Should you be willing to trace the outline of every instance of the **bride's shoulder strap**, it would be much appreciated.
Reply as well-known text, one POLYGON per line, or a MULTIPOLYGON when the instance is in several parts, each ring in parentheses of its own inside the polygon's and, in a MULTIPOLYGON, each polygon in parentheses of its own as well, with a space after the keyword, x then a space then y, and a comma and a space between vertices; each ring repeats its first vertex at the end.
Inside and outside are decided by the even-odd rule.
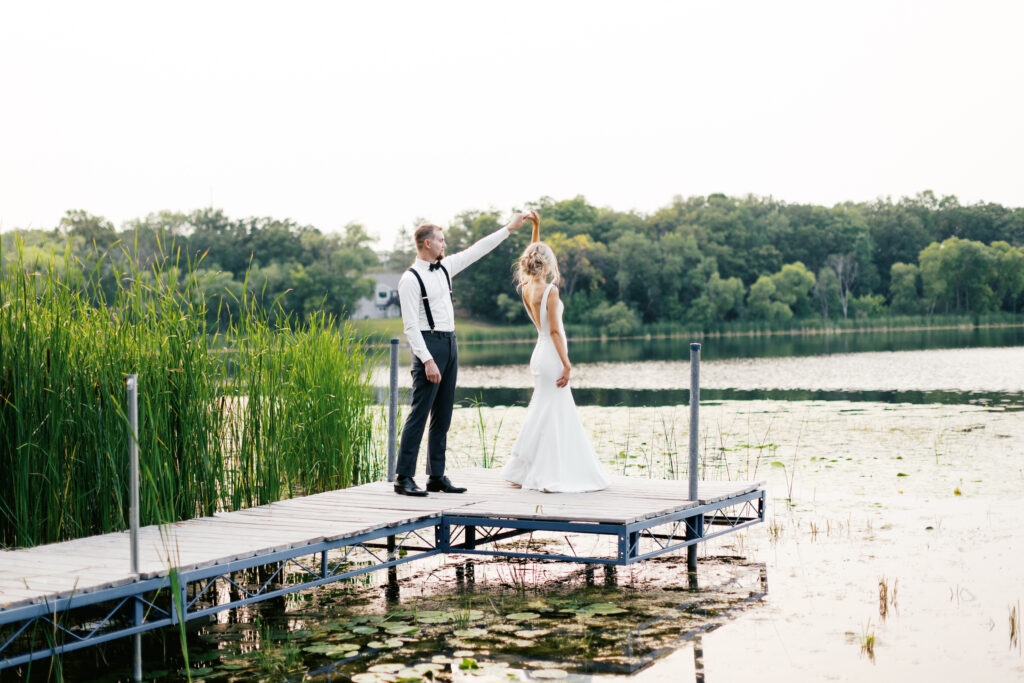
POLYGON ((542 313, 546 311, 547 300, 550 293, 555 284, 554 282, 548 284, 543 293, 541 303, 541 309, 542 313))

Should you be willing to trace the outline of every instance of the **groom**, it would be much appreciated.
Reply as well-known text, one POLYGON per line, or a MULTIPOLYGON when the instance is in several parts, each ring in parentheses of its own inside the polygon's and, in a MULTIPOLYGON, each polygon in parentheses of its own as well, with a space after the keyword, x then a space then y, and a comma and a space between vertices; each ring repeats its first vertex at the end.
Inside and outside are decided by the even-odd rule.
POLYGON ((444 474, 446 439, 451 419, 457 375, 458 352, 455 334, 451 278, 491 251, 524 222, 529 214, 517 213, 508 224, 457 254, 445 257, 446 242, 442 228, 432 224, 419 225, 414 234, 418 258, 401 278, 398 287, 404 330, 411 347, 413 388, 412 404, 401 435, 394 489, 400 495, 426 496, 428 492, 463 493, 467 489, 455 486, 444 474), (430 418, 428 437, 427 490, 420 489, 414 480, 417 458, 428 414, 430 418))

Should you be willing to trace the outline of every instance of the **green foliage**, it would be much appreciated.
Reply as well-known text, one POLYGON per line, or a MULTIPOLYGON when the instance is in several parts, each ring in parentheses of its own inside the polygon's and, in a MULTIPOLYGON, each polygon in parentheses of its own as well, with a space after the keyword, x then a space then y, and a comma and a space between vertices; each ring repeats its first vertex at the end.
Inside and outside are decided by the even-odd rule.
MULTIPOLYGON (((542 235, 559 257, 567 324, 584 324, 605 303, 600 319, 619 302, 646 326, 665 324, 708 330, 739 322, 754 326, 847 319, 854 299, 868 295, 887 297, 883 313, 974 315, 1021 311, 1024 299, 1024 209, 989 204, 963 205, 955 198, 924 192, 914 197, 824 206, 789 204, 766 197, 679 196, 651 215, 595 207, 580 196, 558 201, 546 196, 531 204, 542 216, 542 235), (757 283, 763 276, 772 280, 774 292, 757 283), (903 267, 917 267, 916 276, 903 267)), ((22 231, 25 254, 44 268, 62 269, 60 256, 68 244, 109 302, 118 288, 114 269, 126 270, 120 245, 130 244, 140 265, 151 264, 170 240, 203 272, 193 294, 206 302, 207 325, 225 331, 242 313, 241 301, 253 299, 275 325, 280 315, 301 321, 323 311, 343 318, 373 288, 367 274, 381 267, 363 227, 352 223, 338 233, 324 233, 314 227, 269 217, 238 220, 212 208, 187 213, 161 212, 128 222, 118 231, 105 219, 80 211, 69 211, 56 231, 22 231)), ((512 268, 529 240, 529 229, 519 230, 456 280, 455 295, 460 314, 482 322, 526 324, 513 293, 512 268)), ((452 254, 496 229, 504 218, 495 211, 466 211, 446 228, 452 254)), ((386 270, 403 271, 416 255, 410 233, 403 229, 386 259, 386 270)), ((0 235, 9 250, 11 232, 0 235)))
POLYGON ((894 313, 903 314, 912 314, 918 312, 921 306, 920 299, 920 274, 919 269, 915 264, 895 263, 891 266, 890 290, 891 308, 894 313))
POLYGON ((144 270, 167 256, 167 245, 173 241, 176 253, 200 270, 196 289, 191 294, 204 299, 208 325, 224 331, 240 314, 240 302, 246 295, 253 299, 276 320, 279 314, 305 320, 319 311, 344 317, 360 298, 371 294, 374 284, 365 274, 378 266, 379 259, 369 245, 373 241, 360 224, 349 224, 338 234, 324 234, 310 226, 300 226, 291 221, 266 218, 231 220, 218 210, 204 209, 187 214, 164 211, 128 221, 119 233, 110 222, 81 210, 67 211, 55 232, 21 231, 1 235, 6 261, 14 254, 14 240, 22 240, 25 249, 23 263, 62 266, 60 257, 70 243, 70 253, 97 284, 88 293, 93 304, 100 304, 100 291, 107 302, 115 296, 118 286, 115 273, 136 266, 144 270), (126 262, 129 250, 134 264, 126 262))
POLYGON ((851 306, 854 316, 858 318, 873 318, 881 316, 884 312, 885 298, 881 295, 876 295, 867 294, 854 298, 851 302, 851 306))
POLYGON ((380 467, 371 449, 370 360, 363 351, 362 339, 323 312, 297 323, 278 310, 274 322, 247 297, 240 302, 241 314, 224 334, 209 325, 204 290, 209 272, 182 258, 172 243, 147 267, 139 267, 139 252, 124 245, 107 278, 103 260, 87 263, 75 257, 70 243, 61 261, 27 262, 22 246, 0 252, 5 264, 0 274, 0 528, 1 546, 24 546, 125 529, 128 512, 128 429, 126 418, 125 374, 139 373, 140 514, 143 525, 188 518, 242 506, 260 504, 291 495, 347 486, 377 478, 380 467), (115 294, 108 298, 104 288, 112 282, 115 294))
POLYGON ((640 326, 640 319, 636 312, 629 308, 625 303, 621 301, 611 305, 604 301, 587 314, 583 320, 584 323, 598 329, 603 333, 612 336, 624 336, 634 333, 640 326))

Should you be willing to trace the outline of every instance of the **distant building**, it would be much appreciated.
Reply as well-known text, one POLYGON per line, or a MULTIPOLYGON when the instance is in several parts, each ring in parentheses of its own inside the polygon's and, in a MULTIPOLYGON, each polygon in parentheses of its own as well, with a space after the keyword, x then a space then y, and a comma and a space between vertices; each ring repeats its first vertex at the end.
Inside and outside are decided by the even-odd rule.
POLYGON ((371 298, 363 298, 356 302, 355 310, 350 318, 354 319, 365 319, 396 318, 401 317, 401 312, 397 286, 402 273, 380 273, 367 275, 375 281, 375 289, 371 298))

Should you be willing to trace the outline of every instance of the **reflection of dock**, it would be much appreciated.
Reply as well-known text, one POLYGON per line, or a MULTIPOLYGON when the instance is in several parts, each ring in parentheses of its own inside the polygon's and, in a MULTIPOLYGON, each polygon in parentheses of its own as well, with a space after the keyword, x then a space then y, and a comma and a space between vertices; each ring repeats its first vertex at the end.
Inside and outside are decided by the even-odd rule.
POLYGON ((205 616, 212 613, 441 553, 480 554, 614 565, 624 565, 673 551, 763 520, 765 492, 760 482, 701 482, 696 500, 687 500, 687 482, 616 477, 608 490, 583 494, 550 494, 511 488, 495 470, 470 469, 452 472, 453 479, 470 487, 467 494, 409 498, 395 495, 386 481, 140 530, 139 575, 129 572, 129 533, 122 532, 0 553, 0 669, 71 650, 205 616), (590 556, 554 555, 498 542, 537 530, 609 538, 609 553, 590 556), (262 567, 267 578, 258 586, 242 585, 235 574, 262 567))

